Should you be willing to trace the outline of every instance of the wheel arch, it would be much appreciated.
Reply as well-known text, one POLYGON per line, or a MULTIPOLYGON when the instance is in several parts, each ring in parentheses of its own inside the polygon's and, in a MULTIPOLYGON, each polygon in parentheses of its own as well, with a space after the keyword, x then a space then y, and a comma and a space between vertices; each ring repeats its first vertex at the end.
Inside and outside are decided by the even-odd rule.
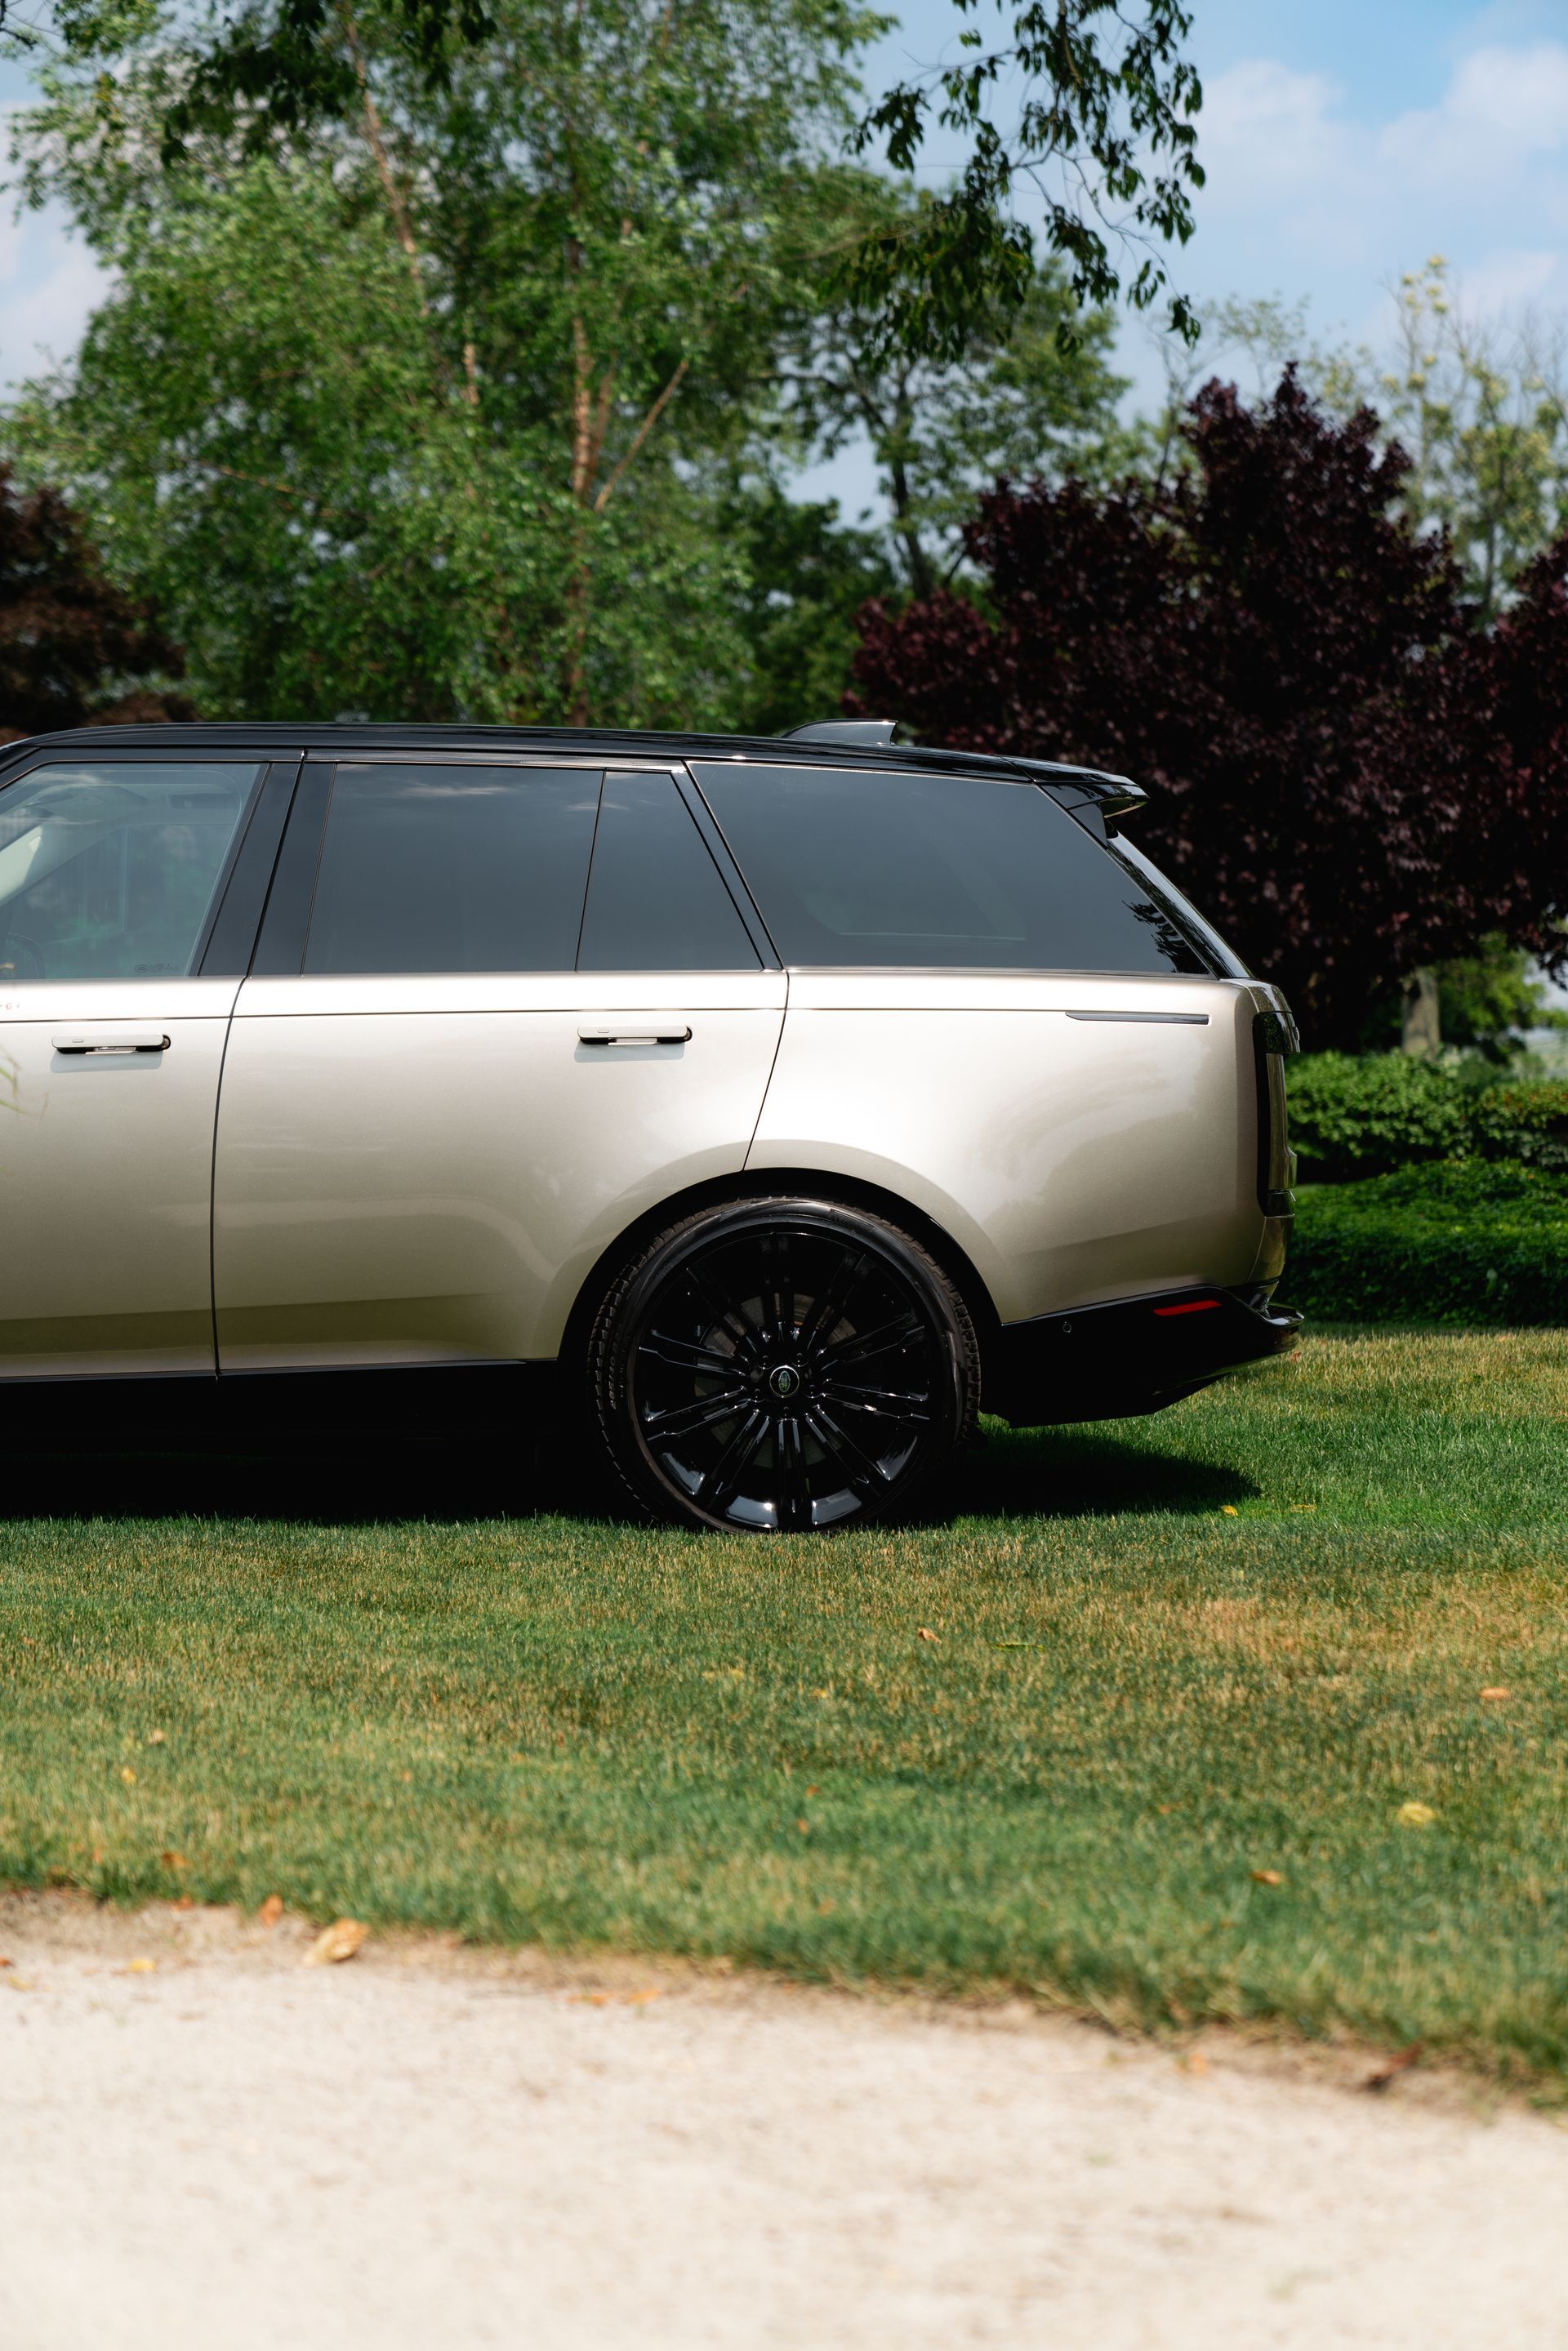
POLYGON ((1001 1321, 984 1280, 968 1254, 948 1231, 907 1198, 874 1184, 820 1168, 772 1166, 709 1179, 671 1194, 631 1222, 605 1247, 579 1288, 563 1331, 559 1359, 564 1370, 574 1371, 583 1363, 595 1314, 622 1267, 665 1227, 701 1209, 788 1193, 867 1211, 904 1230, 926 1250, 958 1290, 974 1323, 980 1348, 983 1383, 991 1363, 1001 1321))

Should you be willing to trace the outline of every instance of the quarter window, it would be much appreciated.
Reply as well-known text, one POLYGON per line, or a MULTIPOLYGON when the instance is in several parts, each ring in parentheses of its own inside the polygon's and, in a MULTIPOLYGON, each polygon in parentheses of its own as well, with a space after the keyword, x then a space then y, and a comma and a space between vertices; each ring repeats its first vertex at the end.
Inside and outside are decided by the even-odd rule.
POLYGON ((756 970, 759 964, 745 925, 673 779, 667 773, 609 774, 604 781, 579 961, 580 971, 664 971, 756 970))
POLYGON ((334 780, 304 962, 305 971, 324 974, 406 974, 570 971, 575 967, 601 779, 597 771, 399 764, 338 767, 334 780))
POLYGON ((256 766, 128 760, 36 768, 0 793, 0 982, 157 978, 189 973, 225 862, 258 773, 256 766))
POLYGON ((1193 946, 1134 877, 1034 784, 962 775, 705 763, 695 771, 787 965, 825 967, 1053 969, 1148 974, 1205 970, 1193 946))

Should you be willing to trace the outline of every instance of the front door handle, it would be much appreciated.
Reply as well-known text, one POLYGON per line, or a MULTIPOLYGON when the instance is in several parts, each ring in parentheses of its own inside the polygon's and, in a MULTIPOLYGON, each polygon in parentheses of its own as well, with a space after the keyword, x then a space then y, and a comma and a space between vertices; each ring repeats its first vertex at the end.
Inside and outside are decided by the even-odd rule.
POLYGON ((655 1022, 635 1029, 630 1027, 579 1028, 578 1036, 581 1043, 604 1047, 662 1044, 680 1044, 691 1040, 692 1031, 689 1026, 668 1021, 655 1015, 655 1022))
POLYGON ((116 1027, 103 1026, 54 1034, 52 1042, 55 1051, 68 1055, 120 1055, 158 1053, 169 1050, 172 1040, 167 1033, 154 1027, 116 1027))

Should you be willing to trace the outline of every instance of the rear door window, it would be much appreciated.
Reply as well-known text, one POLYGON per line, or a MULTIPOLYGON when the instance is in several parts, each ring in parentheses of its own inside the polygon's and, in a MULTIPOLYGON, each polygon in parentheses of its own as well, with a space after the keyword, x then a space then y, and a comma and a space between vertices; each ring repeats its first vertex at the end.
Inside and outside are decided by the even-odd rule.
POLYGON ((671 775, 610 773, 604 780, 578 967, 581 971, 756 971, 760 965, 743 922, 671 775))
POLYGON ((332 788, 303 968, 312 974, 409 974, 570 971, 575 967, 599 796, 601 772, 493 766, 390 764, 339 765, 332 788))
POLYGON ((258 772, 255 764, 110 760, 52 765, 32 770, 0 793, 0 983, 162 977, 188 974, 258 772))
POLYGON ((787 966, 1049 969, 1159 974, 1206 969, 1195 948, 1136 879, 1037 786, 989 778, 737 763, 702 763, 694 770, 787 966))

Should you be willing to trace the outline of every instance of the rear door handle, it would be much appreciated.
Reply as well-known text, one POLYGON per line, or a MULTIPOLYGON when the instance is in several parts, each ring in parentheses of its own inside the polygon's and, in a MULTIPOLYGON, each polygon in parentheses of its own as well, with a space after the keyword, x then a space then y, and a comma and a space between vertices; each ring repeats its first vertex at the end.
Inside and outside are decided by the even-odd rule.
POLYGON ((630 1027, 579 1028, 578 1036, 581 1043, 603 1047, 661 1044, 679 1044, 689 1040, 692 1035, 690 1027, 654 1016, 656 1023, 635 1029, 630 1027))
POLYGON ((104 1027, 56 1033, 51 1040, 55 1051, 68 1055, 123 1055, 162 1052, 171 1047, 170 1035, 154 1027, 104 1027))

